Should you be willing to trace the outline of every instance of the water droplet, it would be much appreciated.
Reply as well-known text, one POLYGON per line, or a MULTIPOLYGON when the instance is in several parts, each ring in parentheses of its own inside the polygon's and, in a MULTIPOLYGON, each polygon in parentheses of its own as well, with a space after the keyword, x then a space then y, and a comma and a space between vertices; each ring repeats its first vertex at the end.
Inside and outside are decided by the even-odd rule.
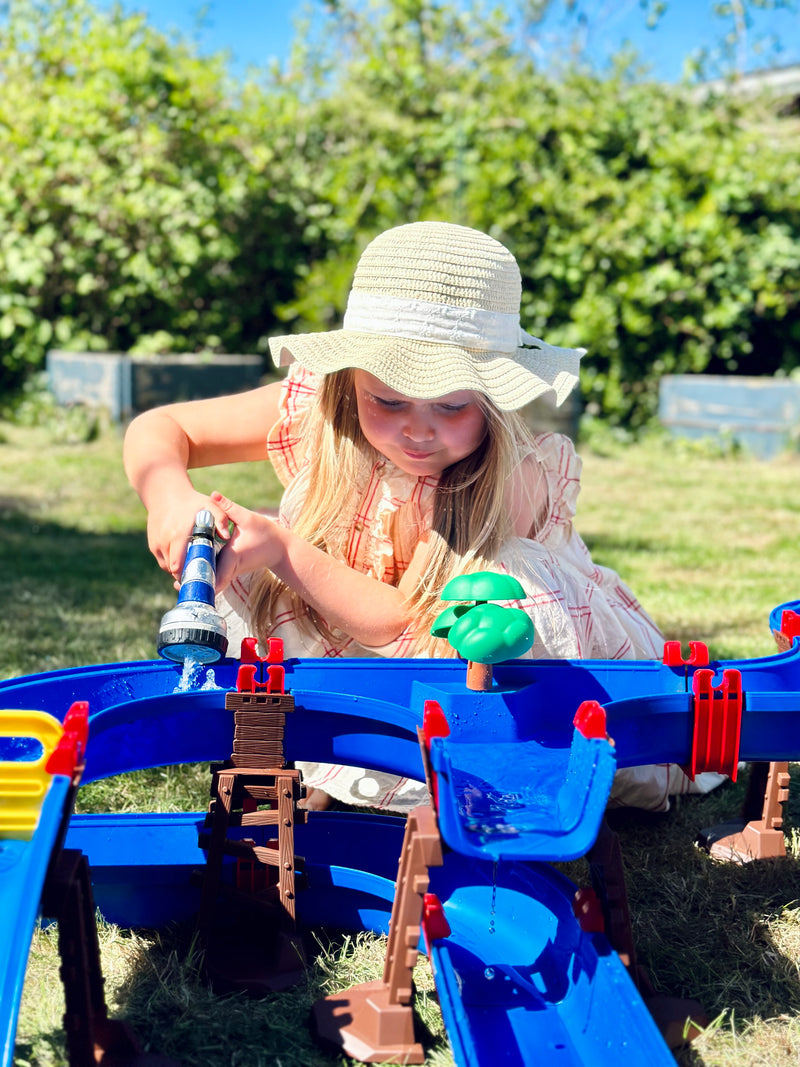
POLYGON ((484 972, 484 977, 490 981, 494 979, 496 973, 493 967, 487 966, 484 972))
POLYGON ((215 673, 213 669, 209 668, 206 674, 206 679, 201 687, 202 690, 219 690, 222 688, 216 684, 215 673))
POLYGON ((190 658, 184 659, 182 673, 174 692, 190 692, 195 686, 201 665, 202 664, 190 658))
POLYGON ((489 933, 494 935, 495 931, 496 896, 497 896, 497 861, 493 861, 493 866, 491 907, 490 912, 489 933))

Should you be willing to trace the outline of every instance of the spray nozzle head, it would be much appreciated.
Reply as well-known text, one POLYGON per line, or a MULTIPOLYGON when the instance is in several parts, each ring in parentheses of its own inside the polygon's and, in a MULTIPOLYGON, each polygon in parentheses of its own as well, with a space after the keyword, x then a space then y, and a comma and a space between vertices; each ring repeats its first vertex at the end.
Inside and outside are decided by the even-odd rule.
POLYGON ((160 656, 181 664, 189 660, 204 664, 214 663, 226 654, 228 643, 225 622, 217 612, 208 610, 204 605, 187 604, 177 606, 163 616, 158 635, 157 649, 160 656))

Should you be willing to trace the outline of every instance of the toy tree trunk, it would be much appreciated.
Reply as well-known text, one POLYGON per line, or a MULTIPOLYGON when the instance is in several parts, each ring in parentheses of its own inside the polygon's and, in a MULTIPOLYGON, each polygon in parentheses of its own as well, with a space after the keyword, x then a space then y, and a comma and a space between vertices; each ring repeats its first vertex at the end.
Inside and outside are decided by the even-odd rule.
POLYGON ((473 661, 468 661, 467 668, 467 677, 466 684, 468 688, 474 691, 488 691, 492 689, 493 669, 491 664, 485 664, 473 661))

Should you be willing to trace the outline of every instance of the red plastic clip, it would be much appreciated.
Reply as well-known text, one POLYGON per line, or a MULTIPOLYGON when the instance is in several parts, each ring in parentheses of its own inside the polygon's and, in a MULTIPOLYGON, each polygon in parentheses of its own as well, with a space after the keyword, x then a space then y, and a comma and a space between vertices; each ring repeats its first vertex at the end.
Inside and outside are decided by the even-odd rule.
POLYGON ((80 761, 79 752, 81 747, 78 732, 70 730, 63 733, 57 745, 48 758, 45 768, 48 773, 54 775, 63 775, 72 779, 80 761))
POLYGON ((602 705, 594 700, 582 701, 573 719, 573 726, 587 739, 607 739, 606 714, 602 705))
POLYGON ((235 882, 236 888, 244 892, 253 894, 264 891, 269 885, 268 871, 261 867, 256 867, 255 861, 237 857, 235 867, 235 882))
MULTIPOLYGON (((429 754, 433 737, 448 737, 451 731, 442 708, 436 700, 425 700, 423 708, 423 716, 422 737, 429 754)), ((438 812, 438 775, 431 769, 430 774, 434 808, 438 812)))
POLYGON ((267 669, 267 677, 266 688, 268 694, 276 693, 283 695, 285 691, 284 687, 285 681, 285 669, 282 665, 276 664, 271 664, 267 669))
POLYGON ((590 887, 581 887, 575 892, 572 903, 572 910, 582 930, 587 933, 605 933, 605 921, 600 900, 594 889, 590 887))
POLYGON ((278 664, 272 664, 267 667, 267 682, 256 681, 256 674, 259 669, 257 663, 241 663, 237 673, 236 688, 239 693, 255 693, 257 689, 266 689, 267 694, 285 694, 285 668, 278 664))
POLYGON ((82 764, 89 735, 89 704, 85 701, 75 701, 70 707, 63 721, 63 732, 56 747, 51 753, 45 766, 47 772, 54 775, 63 775, 73 779, 77 767, 82 764))
POLYGON ((694 728, 691 760, 686 772, 690 778, 703 771, 715 771, 728 775, 732 781, 736 780, 738 766, 743 700, 741 674, 739 670, 730 668, 723 670, 721 684, 715 689, 712 684, 714 672, 710 670, 697 670, 693 676, 694 710, 694 728))
POLYGON ((240 659, 241 663, 282 663, 284 656, 282 639, 276 638, 268 638, 268 650, 266 658, 259 656, 257 650, 257 639, 253 637, 248 637, 241 640, 240 659))
POLYGON ((788 609, 784 609, 781 616, 781 620, 780 631, 791 645, 795 637, 800 636, 800 617, 794 610, 788 609))
POLYGON ((285 691, 285 669, 282 665, 284 651, 282 639, 272 638, 268 640, 266 657, 259 656, 257 652, 257 640, 252 637, 242 639, 240 656, 241 664, 237 673, 236 687, 238 692, 247 692, 254 693, 257 689, 266 689, 268 694, 274 693, 283 695, 285 691), (260 665, 265 663, 270 664, 267 668, 267 681, 258 683, 255 677, 260 665))
POLYGON ((693 641, 689 642, 690 655, 688 659, 683 658, 681 645, 680 641, 668 641, 664 643, 663 664, 672 667, 686 666, 705 667, 710 663, 708 647, 703 642, 693 641))
POLYGON ((426 892, 423 896, 423 909, 421 923, 427 952, 430 956, 430 946, 432 941, 450 936, 451 928, 444 912, 442 903, 436 894, 426 892))
POLYGON ((255 676, 258 668, 254 662, 242 662, 237 670, 236 688, 239 693, 249 692, 254 694, 256 687, 255 676))
POLYGON ((84 750, 88 741, 89 731, 89 705, 87 701, 74 701, 70 707, 64 719, 63 726, 65 731, 76 731, 81 746, 84 750))
POLYGON ((432 737, 445 737, 450 735, 450 728, 443 711, 438 702, 434 700, 425 700, 423 711, 423 737, 429 750, 432 737))
POLYGON ((247 637, 242 639, 240 651, 240 659, 241 663, 255 663, 260 661, 257 651, 257 639, 253 637, 247 637))

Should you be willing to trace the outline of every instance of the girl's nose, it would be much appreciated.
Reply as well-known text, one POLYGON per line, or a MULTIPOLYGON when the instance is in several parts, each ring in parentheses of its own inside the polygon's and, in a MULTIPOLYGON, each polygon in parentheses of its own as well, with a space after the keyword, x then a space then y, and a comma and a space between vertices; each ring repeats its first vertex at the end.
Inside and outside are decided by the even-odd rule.
POLYGON ((416 442, 430 441, 434 438, 435 434, 434 428, 424 412, 412 410, 407 416, 403 429, 403 435, 407 438, 416 442))

